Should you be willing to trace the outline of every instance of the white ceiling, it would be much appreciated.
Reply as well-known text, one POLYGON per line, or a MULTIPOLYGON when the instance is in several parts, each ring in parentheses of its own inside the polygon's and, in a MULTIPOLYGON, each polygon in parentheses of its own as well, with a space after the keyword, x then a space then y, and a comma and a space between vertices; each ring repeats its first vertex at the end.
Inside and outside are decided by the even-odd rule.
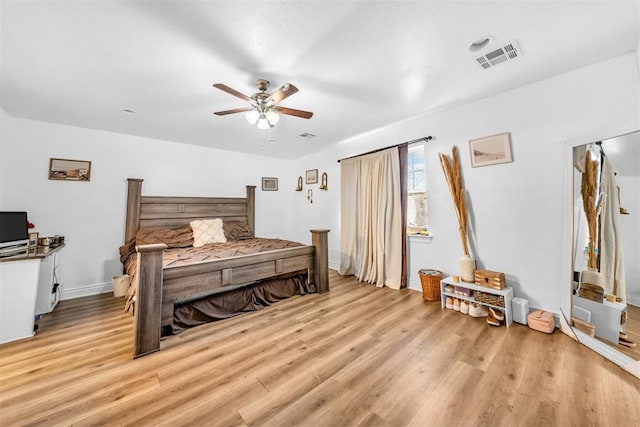
POLYGON ((640 37, 640 1, 438 1, 74 1, 66 0, 32 1, 2 0, 0 97, 3 108, 12 116, 283 158, 295 158, 363 133, 420 114, 457 105, 634 51, 640 37), (315 112, 310 121, 285 115, 271 132, 276 144, 265 144, 267 133, 248 124, 242 114, 219 117, 212 112, 245 106, 244 102, 212 87, 218 81, 249 95, 255 93, 255 78, 268 78, 274 89, 289 81, 301 90, 280 105, 315 112), (514 40, 518 42, 524 56, 483 71, 467 50, 469 44, 487 34, 496 38, 487 51, 514 40), (318 136, 308 141, 296 136, 306 131, 318 136), (136 110, 136 115, 122 112, 125 108, 136 110))

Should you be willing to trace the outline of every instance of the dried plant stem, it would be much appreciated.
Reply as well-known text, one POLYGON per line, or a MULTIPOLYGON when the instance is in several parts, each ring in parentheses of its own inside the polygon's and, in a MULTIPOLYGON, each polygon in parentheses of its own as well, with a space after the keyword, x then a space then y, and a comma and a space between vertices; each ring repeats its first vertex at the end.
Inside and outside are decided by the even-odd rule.
POLYGON ((460 169, 460 164, 456 145, 452 149, 452 162, 450 162, 448 157, 440 152, 439 157, 443 170, 451 195, 454 205, 458 221, 460 237, 464 254, 470 257, 467 235, 467 215, 466 204, 460 169))
POLYGON ((585 160, 585 169, 582 175, 581 192, 588 231, 588 267, 592 269, 597 269, 597 258, 595 252, 595 244, 597 236, 597 232, 598 218, 602 203, 602 197, 597 191, 597 174, 598 164, 595 160, 591 159, 591 154, 588 150, 585 160))

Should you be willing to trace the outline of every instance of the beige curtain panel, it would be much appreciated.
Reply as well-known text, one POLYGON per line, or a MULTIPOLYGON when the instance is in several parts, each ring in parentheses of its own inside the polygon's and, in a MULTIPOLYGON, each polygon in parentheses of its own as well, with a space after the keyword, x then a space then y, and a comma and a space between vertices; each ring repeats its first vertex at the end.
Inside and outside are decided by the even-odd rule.
POLYGON ((601 188, 604 195, 603 206, 600 215, 601 236, 600 251, 600 271, 603 277, 606 292, 620 297, 626 301, 626 287, 624 271, 624 259, 622 237, 622 225, 619 218, 620 214, 620 206, 618 196, 618 191, 613 166, 607 157, 604 157, 604 161, 601 178, 601 188))
POLYGON ((341 253, 340 274, 353 274, 361 281, 374 284, 379 287, 386 286, 397 290, 401 287, 402 265, 402 241, 404 237, 402 229, 400 167, 398 149, 394 148, 341 161, 341 253))

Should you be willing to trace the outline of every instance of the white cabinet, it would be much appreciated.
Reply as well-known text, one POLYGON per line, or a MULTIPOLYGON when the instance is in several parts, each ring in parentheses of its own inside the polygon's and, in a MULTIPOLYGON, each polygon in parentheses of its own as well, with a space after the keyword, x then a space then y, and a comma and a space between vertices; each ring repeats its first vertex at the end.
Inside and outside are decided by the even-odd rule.
POLYGON ((36 316, 52 311, 58 301, 59 291, 54 288, 57 253, 65 245, 63 244, 55 248, 30 248, 23 253, 0 257, 0 343, 8 342, 30 337, 34 334, 34 327, 36 316))
POLYGON ((0 263, 0 343, 8 342, 29 337, 34 335, 35 304, 40 266, 40 258, 33 258, 0 263))
POLYGON ((583 298, 577 295, 573 295, 573 303, 574 307, 579 307, 590 312, 591 316, 590 321, 595 327, 595 336, 606 340, 615 344, 619 344, 619 338, 620 332, 625 330, 625 325, 621 323, 624 317, 622 312, 626 312, 627 308, 625 303, 611 302, 605 300, 601 303, 583 298))
POLYGON ((60 292, 55 282, 55 270, 57 266, 57 253, 53 252, 50 256, 41 257, 41 262, 35 311, 36 315, 46 314, 52 311, 58 303, 60 292))

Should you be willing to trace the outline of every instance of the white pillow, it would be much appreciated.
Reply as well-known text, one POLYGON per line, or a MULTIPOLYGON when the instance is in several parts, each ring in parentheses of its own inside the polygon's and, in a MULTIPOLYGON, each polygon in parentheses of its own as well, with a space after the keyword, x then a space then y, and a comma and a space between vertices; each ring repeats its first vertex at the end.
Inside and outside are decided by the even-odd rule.
POLYGON ((191 221, 190 224, 193 230, 193 236, 194 240, 193 247, 201 247, 207 244, 214 243, 223 243, 227 241, 224 232, 222 219, 216 218, 217 219, 197 220, 191 221))

